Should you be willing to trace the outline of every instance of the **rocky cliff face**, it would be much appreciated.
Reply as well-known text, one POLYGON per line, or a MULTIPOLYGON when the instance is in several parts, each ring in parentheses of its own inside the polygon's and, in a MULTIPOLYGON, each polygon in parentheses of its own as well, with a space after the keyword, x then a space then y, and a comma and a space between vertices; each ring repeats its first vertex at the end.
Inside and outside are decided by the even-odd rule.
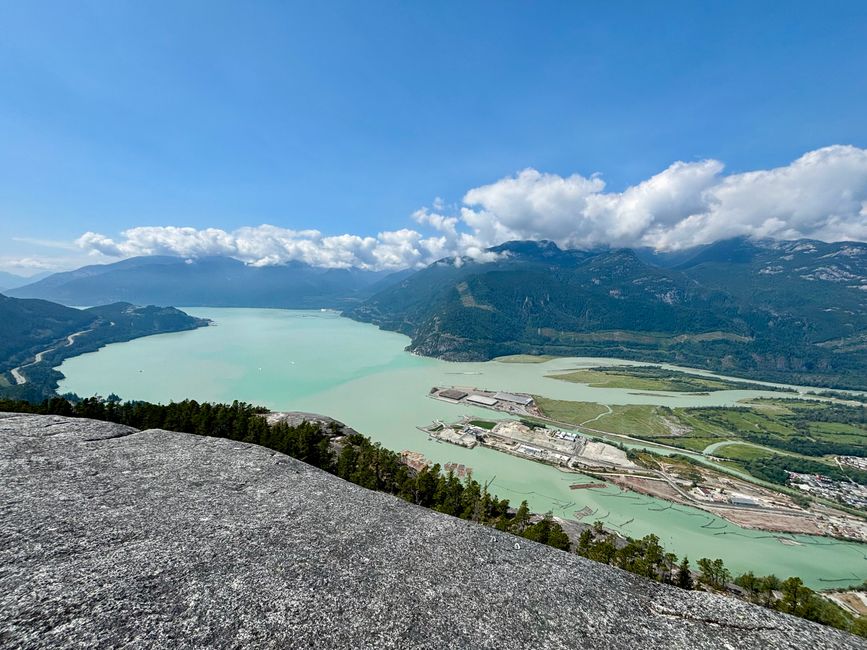
POLYGON ((367 491, 267 449, 241 443, 157 430, 141 431, 99 422, 52 417, 0 414, 0 647, 108 647, 609 648, 862 648, 854 637, 730 599, 669 588, 587 560, 367 491))

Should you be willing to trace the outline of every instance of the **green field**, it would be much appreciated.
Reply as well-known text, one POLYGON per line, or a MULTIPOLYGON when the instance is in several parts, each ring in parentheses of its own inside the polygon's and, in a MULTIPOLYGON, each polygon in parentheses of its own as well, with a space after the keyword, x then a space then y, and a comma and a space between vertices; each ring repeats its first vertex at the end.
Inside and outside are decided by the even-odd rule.
POLYGON ((763 400, 746 403, 742 407, 708 408, 669 408, 652 406, 613 406, 613 413, 594 422, 593 429, 648 438, 664 438, 666 444, 694 449, 700 447, 690 441, 700 439, 706 446, 717 442, 738 440, 796 455, 819 457, 834 455, 867 456, 867 411, 864 407, 825 402, 794 400, 763 400))
POLYGON ((557 357, 549 355, 516 354, 514 355, 508 355, 494 358, 494 361, 506 363, 526 363, 528 364, 543 363, 551 360, 557 357))
POLYGON ((569 382, 587 384, 592 387, 607 388, 617 388, 637 390, 680 392, 704 392, 755 388, 754 384, 731 381, 665 369, 658 366, 633 366, 631 367, 612 367, 575 370, 567 373, 547 375, 548 377, 569 382))
POLYGON ((611 414, 605 416, 589 424, 592 428, 608 432, 647 437, 672 436, 671 420, 666 413, 671 411, 665 407, 649 405, 613 405, 611 414))
MULTIPOLYGON (((712 407, 672 408, 650 405, 613 405, 609 407, 589 402, 575 402, 537 398, 536 403, 547 416, 564 423, 580 425, 592 431, 629 436, 701 453, 705 451, 737 468, 763 478, 773 475, 779 480, 784 480, 786 471, 820 472, 832 475, 841 474, 834 457, 838 455, 867 456, 867 407, 838 402, 792 399, 764 399, 747 402, 737 407, 712 407), (708 449, 711 445, 730 442, 739 444, 724 444, 708 449)), ((856 472, 847 470, 845 474, 860 482, 865 478, 856 472)))
POLYGON ((574 424, 579 424, 596 417, 606 412, 606 407, 597 403, 569 401, 549 399, 541 396, 534 396, 535 403, 540 409, 548 417, 559 422, 574 424))
POLYGON ((761 458, 769 458, 775 455, 775 452, 768 450, 755 447, 749 445, 736 444, 732 445, 727 445, 718 449, 715 453, 716 456, 735 461, 749 461, 761 458))

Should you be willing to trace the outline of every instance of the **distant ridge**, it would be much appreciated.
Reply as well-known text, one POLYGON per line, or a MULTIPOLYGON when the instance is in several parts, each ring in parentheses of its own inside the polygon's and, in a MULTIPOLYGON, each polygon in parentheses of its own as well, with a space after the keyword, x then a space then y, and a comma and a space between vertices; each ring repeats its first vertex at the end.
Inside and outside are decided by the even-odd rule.
POLYGON ((494 261, 445 258, 419 270, 393 273, 315 267, 299 262, 257 268, 225 256, 188 259, 161 256, 137 258, 60 273, 8 292, 9 296, 40 298, 71 305, 94 305, 122 301, 141 304, 230 307, 337 308, 353 318, 409 335, 413 352, 453 360, 482 360, 514 353, 604 356, 670 362, 773 381, 867 389, 867 244, 858 242, 780 241, 740 237, 677 252, 661 253, 643 249, 562 250, 551 241, 512 241, 487 249, 494 261))
POLYGON ((359 270, 317 268, 299 261, 277 266, 254 267, 229 257, 208 257, 193 259, 164 256, 133 257, 113 264, 87 266, 73 271, 54 274, 37 282, 9 291, 7 295, 23 298, 39 298, 69 305, 95 305, 126 301, 138 304, 235 307, 342 308, 359 302, 384 286, 390 273, 359 270))
POLYGON ((0 271, 0 291, 5 291, 29 284, 33 283, 49 275, 48 273, 39 273, 33 276, 26 277, 6 272, 0 271))

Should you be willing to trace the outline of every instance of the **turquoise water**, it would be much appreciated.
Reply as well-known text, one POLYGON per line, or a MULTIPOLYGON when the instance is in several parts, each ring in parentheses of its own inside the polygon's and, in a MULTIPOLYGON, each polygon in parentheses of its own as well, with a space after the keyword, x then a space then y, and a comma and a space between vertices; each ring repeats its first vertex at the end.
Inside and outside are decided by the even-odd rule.
POLYGON ((635 394, 629 390, 596 388, 545 378, 552 372, 594 363, 589 359, 557 359, 543 364, 453 363, 415 356, 404 351, 409 339, 326 312, 211 308, 185 310, 194 315, 214 319, 215 326, 193 331, 147 337, 68 359, 59 368, 66 376, 59 389, 85 396, 115 392, 124 398, 166 402, 186 398, 214 401, 244 400, 279 410, 303 410, 331 415, 394 450, 414 450, 439 463, 456 462, 472 467, 476 479, 492 482, 492 491, 516 504, 526 498, 534 510, 574 519, 574 512, 588 506, 594 511, 585 521, 602 520, 607 526, 636 537, 655 532, 667 548, 694 561, 701 557, 722 557, 733 572, 775 573, 779 576, 798 575, 815 588, 863 582, 867 576, 867 546, 808 536, 788 536, 802 545, 785 545, 769 533, 743 529, 707 513, 614 488, 570 491, 568 486, 577 477, 550 467, 483 448, 470 450, 430 440, 416 428, 437 418, 451 420, 466 414, 489 415, 488 411, 440 402, 426 397, 432 385, 459 385, 542 394, 549 397, 614 404, 649 403, 677 406, 734 404, 742 398, 772 394, 759 391, 719 391, 707 395, 635 394))

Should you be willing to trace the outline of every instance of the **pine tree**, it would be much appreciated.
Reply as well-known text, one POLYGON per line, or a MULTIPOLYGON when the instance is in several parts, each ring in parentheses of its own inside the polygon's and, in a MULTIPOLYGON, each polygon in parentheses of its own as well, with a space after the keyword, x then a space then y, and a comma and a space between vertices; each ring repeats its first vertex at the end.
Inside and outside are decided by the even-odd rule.
POLYGON ((579 540, 576 552, 584 557, 588 557, 593 543, 593 534, 590 529, 585 529, 579 537, 579 540))
POLYGON ((521 535, 529 522, 530 518, 530 512, 528 504, 526 500, 521 502, 521 503, 516 513, 511 526, 512 531, 521 535))
POLYGON ((683 589, 689 590, 693 589, 694 585, 689 562, 688 557, 684 557, 679 566, 677 580, 677 586, 683 589))

